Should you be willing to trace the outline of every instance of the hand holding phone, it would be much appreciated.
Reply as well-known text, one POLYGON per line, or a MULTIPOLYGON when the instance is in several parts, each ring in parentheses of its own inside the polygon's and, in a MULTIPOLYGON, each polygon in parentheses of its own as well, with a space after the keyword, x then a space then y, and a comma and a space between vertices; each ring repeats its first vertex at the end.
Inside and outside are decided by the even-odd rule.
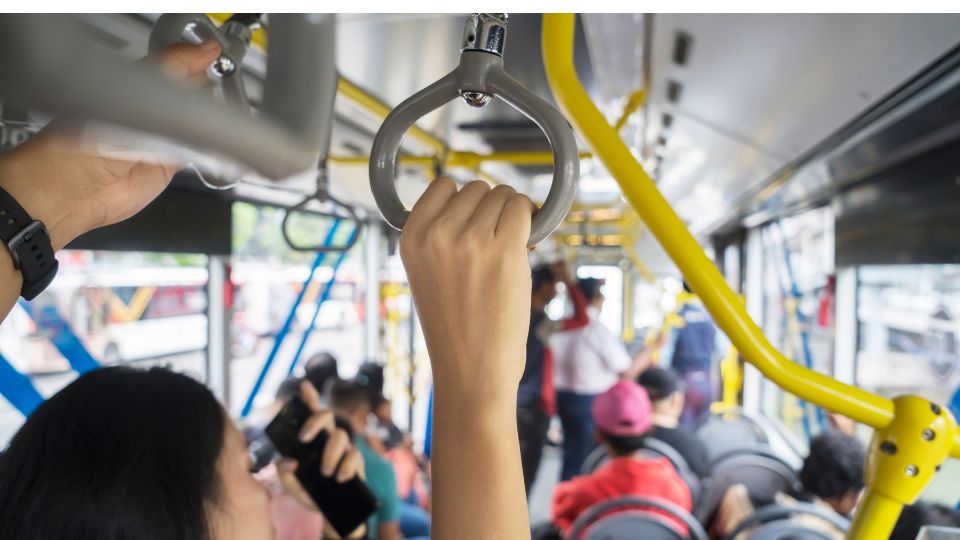
POLYGON ((316 390, 306 381, 301 387, 301 397, 292 398, 267 427, 265 433, 280 454, 297 461, 296 469, 293 473, 298 483, 341 537, 346 537, 366 521, 378 508, 378 502, 356 471, 362 470, 362 459, 355 448, 350 448, 348 437, 344 431, 335 429, 333 415, 323 413, 316 390))

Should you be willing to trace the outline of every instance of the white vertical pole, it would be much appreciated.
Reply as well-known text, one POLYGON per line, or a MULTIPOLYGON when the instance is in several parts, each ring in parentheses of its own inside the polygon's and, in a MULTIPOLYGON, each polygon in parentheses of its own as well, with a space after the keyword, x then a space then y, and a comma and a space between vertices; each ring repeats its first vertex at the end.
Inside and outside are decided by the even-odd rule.
POLYGON ((857 272, 855 267, 839 268, 836 274, 835 307, 834 349, 834 367, 833 378, 844 383, 854 385, 857 348, 857 272))
POLYGON ((207 307, 207 340, 206 383, 220 400, 229 408, 230 358, 230 344, 229 311, 226 307, 225 288, 227 281, 227 274, 228 256, 211 255, 208 260, 207 307))
POLYGON ((382 233, 382 224, 379 220, 373 219, 368 222, 366 228, 365 251, 365 273, 366 291, 365 295, 364 348, 364 361, 380 361, 380 322, 379 317, 380 295, 380 278, 379 274, 380 264, 380 253, 382 233))
MULTIPOLYGON (((748 313, 761 329, 763 326, 763 261, 764 255, 761 229, 757 227, 749 230, 747 234, 745 250, 746 251, 745 276, 743 288, 746 298, 746 306, 748 313)), ((746 363, 744 372, 743 393, 743 409, 749 412, 759 412, 761 405, 763 376, 752 364, 746 363)))

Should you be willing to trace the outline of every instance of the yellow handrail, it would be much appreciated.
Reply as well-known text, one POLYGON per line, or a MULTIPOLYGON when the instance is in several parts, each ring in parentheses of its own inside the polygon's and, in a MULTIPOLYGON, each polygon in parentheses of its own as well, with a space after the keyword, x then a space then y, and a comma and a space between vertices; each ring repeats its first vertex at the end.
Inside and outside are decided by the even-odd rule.
MULTIPOLYGON (((445 167, 458 167, 476 169, 484 162, 502 162, 517 165, 553 165, 554 161, 553 153, 549 151, 531 151, 495 152, 484 154, 474 152, 449 150, 439 156, 400 156, 399 163, 403 165, 432 167, 438 163, 445 167)), ((369 162, 369 156, 329 156, 329 162, 338 165, 351 165, 366 166, 369 162)), ((591 157, 591 153, 580 153, 580 159, 586 159, 591 157)))
POLYGON ((832 379, 790 361, 772 346, 749 316, 742 304, 615 131, 609 126, 584 89, 574 70, 573 57, 575 14, 545 14, 542 27, 542 45, 547 77, 557 101, 583 137, 618 182, 625 195, 699 296, 719 327, 724 331, 746 360, 759 369, 763 375, 790 393, 876 428, 869 448, 865 477, 867 488, 862 505, 848 533, 849 538, 863 540, 888 537, 903 505, 914 502, 948 456, 960 457, 960 438, 954 418, 945 409, 922 398, 905 396, 890 400, 832 379))
POLYGON ((573 42, 574 14, 549 14, 544 16, 543 37, 544 58, 548 79, 559 104, 571 121, 618 182, 625 196, 701 298, 718 325, 730 338, 740 352, 768 378, 790 392, 873 427, 885 427, 893 417, 892 401, 809 370, 785 358, 768 342, 710 260, 614 130, 610 127, 583 88, 573 68, 573 42))

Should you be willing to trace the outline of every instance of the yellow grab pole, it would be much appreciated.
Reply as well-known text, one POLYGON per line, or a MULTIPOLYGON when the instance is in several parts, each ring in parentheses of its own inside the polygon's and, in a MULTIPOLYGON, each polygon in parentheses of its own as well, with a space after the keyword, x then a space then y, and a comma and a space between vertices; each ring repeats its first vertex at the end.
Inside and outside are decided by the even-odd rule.
POLYGON ((744 358, 787 392, 876 428, 868 452, 865 479, 867 487, 866 497, 847 536, 855 540, 869 540, 888 537, 904 504, 913 504, 947 457, 960 455, 960 438, 954 418, 946 409, 921 397, 903 396, 890 400, 829 378, 792 362, 781 354, 768 342, 725 281, 614 130, 609 127, 579 82, 573 68, 573 42, 575 18, 573 14, 546 14, 542 28, 543 52, 548 80, 559 104, 620 185, 624 194, 698 294, 717 324, 728 336, 744 358))
POLYGON ((871 488, 867 488, 860 503, 856 515, 847 533, 847 538, 878 539, 888 538, 898 519, 902 509, 902 503, 879 494, 871 488))
MULTIPOLYGON (((440 156, 400 156, 400 164, 413 165, 432 166, 439 162, 446 167, 458 167, 476 169, 484 162, 502 162, 517 165, 552 165, 554 161, 552 152, 538 151, 497 152, 485 154, 463 151, 455 151, 451 150, 440 156)), ((367 165, 369 161, 369 156, 330 156, 330 161, 339 165, 367 165)), ((585 159, 591 157, 591 153, 580 153, 580 158, 585 159)))
MULTIPOLYGON (((375 97, 355 83, 341 76, 338 82, 338 94, 347 98, 382 121, 392 111, 392 107, 375 97)), ((428 147, 437 154, 442 155, 446 150, 446 144, 438 138, 414 124, 408 131, 409 136, 428 147)))
POLYGON ((646 89, 642 89, 631 94, 620 117, 614 125, 614 129, 619 132, 633 113, 644 105, 646 99, 647 93, 646 89))
POLYGON ((840 382, 796 364, 779 353, 765 338, 735 294, 672 209, 615 131, 610 127, 583 88, 573 68, 573 41, 575 18, 574 14, 545 14, 542 32, 544 59, 548 80, 558 102, 570 120, 621 186, 624 194, 698 294, 718 325, 728 336, 743 356, 767 377, 785 390, 824 407, 874 427, 883 427, 892 420, 894 411, 891 400, 840 382))

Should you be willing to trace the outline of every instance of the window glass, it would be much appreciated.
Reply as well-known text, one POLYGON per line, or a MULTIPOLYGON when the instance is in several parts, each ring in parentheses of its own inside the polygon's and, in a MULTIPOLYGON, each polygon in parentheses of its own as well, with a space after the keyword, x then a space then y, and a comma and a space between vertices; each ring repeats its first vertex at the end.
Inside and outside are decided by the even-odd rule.
MULTIPOLYGON (((50 396, 77 377, 70 363, 87 354, 102 364, 127 364, 141 366, 165 364, 202 380, 206 371, 207 319, 207 258, 201 255, 64 250, 57 254, 60 265, 58 275, 48 289, 30 303, 20 302, 0 326, 0 353, 17 371, 28 376, 41 395, 50 396)), ((4 399, 0 399, 0 446, 4 445, 23 421, 23 416, 4 399)))
POLYGON ((897 266, 866 266, 858 269, 858 332, 856 364, 856 384, 887 397, 910 393, 922 396, 941 403, 948 403, 960 380, 958 337, 960 330, 957 319, 960 314, 960 265, 901 265, 897 266))
POLYGON ((600 266, 593 266, 585 265, 577 268, 577 278, 593 277, 603 281, 602 292, 604 299, 603 306, 598 319, 617 336, 621 336, 623 305, 623 272, 619 267, 606 265, 600 266))
MULTIPOLYGON (((764 332, 773 345, 786 356, 801 364, 828 375, 833 373, 834 267, 834 217, 831 208, 823 207, 784 219, 764 227, 762 234, 764 246, 763 276, 764 306, 764 332)), ((780 422, 801 441, 821 428, 815 408, 785 392, 770 381, 763 381, 762 409, 766 415, 780 422)))

